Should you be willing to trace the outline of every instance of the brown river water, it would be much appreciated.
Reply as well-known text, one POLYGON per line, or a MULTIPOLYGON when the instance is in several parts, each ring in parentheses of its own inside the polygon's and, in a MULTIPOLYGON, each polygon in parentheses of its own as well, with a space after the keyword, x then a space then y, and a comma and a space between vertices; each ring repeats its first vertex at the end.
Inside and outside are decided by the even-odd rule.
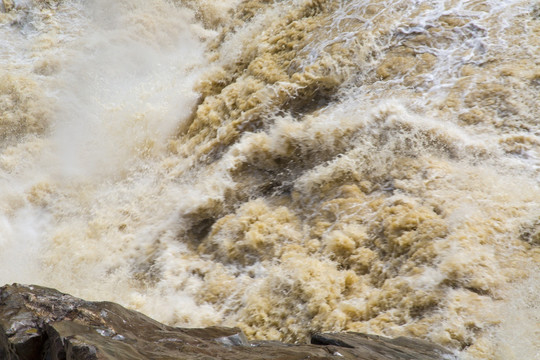
POLYGON ((112 300, 174 326, 239 326, 249 338, 302 342, 318 331, 357 331, 389 336, 415 336, 449 347, 462 359, 540 359, 540 2, 520 0, 274 0, 4 0, 0 2, 0 283, 36 283, 92 300, 112 300))

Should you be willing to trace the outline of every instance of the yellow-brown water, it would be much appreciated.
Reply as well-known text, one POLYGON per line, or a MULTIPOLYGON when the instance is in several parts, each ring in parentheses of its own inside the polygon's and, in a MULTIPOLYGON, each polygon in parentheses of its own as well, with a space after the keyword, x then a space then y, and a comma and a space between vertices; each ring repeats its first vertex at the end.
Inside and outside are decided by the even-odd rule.
POLYGON ((540 187, 540 5, 539 1, 501 0, 362 1, 314 0, 59 1, 3 0, 0 6, 0 282, 38 283, 90 299, 113 300, 175 326, 240 326, 250 338, 302 342, 312 332, 351 330, 391 336, 406 335, 428 339, 451 348, 463 359, 540 359, 540 187))

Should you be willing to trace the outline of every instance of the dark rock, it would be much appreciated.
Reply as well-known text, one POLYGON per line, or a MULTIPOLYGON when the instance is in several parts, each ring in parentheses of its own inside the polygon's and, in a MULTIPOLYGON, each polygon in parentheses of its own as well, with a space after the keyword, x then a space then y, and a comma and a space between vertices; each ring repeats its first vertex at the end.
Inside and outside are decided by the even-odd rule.
POLYGON ((450 356, 449 352, 444 348, 432 343, 423 340, 401 337, 394 339, 385 338, 380 336, 359 333, 349 332, 347 333, 321 334, 314 335, 311 340, 311 344, 322 345, 329 345, 344 348, 341 353, 361 354, 367 358, 372 359, 414 359, 421 360, 440 359, 443 355, 450 356))
POLYGON ((144 315, 110 302, 88 302, 54 290, 37 286, 26 286, 14 284, 0 288, 0 360, 90 360, 207 359, 281 359, 285 360, 302 359, 408 359, 429 360, 433 359, 452 358, 449 352, 443 348, 425 341, 405 338, 389 339, 377 336, 353 333, 320 334, 313 336, 311 345, 295 345, 269 341, 249 342, 241 331, 235 328, 213 327, 202 329, 177 328, 164 325, 144 315))

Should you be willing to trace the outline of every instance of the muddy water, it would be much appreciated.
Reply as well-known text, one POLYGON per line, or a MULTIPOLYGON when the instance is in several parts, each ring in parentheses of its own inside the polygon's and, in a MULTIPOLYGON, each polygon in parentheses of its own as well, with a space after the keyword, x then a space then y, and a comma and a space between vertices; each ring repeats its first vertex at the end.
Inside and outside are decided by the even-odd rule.
POLYGON ((173 325, 205 326, 218 324, 241 327, 250 338, 302 342, 312 332, 351 330, 391 336, 405 335, 426 338, 455 350, 464 359, 539 359, 540 237, 540 6, 537 1, 376 1, 299 0, 75 1, 4 0, 0 6, 0 281, 45 284, 84 298, 115 301, 173 325))

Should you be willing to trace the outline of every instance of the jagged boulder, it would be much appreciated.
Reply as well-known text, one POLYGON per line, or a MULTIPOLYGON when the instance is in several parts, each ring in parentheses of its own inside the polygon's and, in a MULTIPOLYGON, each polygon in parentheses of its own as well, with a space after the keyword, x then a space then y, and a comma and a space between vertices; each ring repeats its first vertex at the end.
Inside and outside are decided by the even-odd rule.
POLYGON ((389 339, 381 337, 356 333, 318 334, 312 337, 312 344, 294 345, 270 341, 249 342, 241 331, 235 328, 213 327, 201 329, 177 328, 164 325, 142 314, 110 302, 90 302, 44 287, 13 284, 0 288, 0 360, 91 360, 206 359, 281 359, 285 360, 302 359, 368 359, 372 360, 395 359, 452 359, 451 353, 441 347, 424 341, 405 338, 389 339))

